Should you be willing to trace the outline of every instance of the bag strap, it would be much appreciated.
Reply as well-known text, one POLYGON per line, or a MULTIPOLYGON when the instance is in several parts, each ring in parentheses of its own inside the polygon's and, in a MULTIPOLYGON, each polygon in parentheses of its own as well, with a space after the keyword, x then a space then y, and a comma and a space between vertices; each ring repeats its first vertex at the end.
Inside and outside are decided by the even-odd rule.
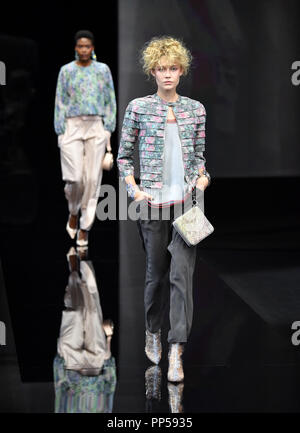
POLYGON ((196 196, 196 187, 194 187, 192 191, 192 205, 193 207, 197 205, 198 204, 196 196))

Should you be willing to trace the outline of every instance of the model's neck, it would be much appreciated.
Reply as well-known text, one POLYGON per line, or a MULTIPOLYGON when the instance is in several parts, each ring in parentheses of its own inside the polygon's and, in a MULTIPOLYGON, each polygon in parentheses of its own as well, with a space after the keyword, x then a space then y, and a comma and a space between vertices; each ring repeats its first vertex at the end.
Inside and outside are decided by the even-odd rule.
POLYGON ((83 61, 77 60, 76 63, 77 65, 85 67, 89 66, 92 62, 92 59, 88 59, 87 61, 83 61))
POLYGON ((179 96, 178 97, 178 93, 177 95, 175 88, 174 90, 167 91, 163 91, 160 89, 158 89, 157 92, 158 96, 160 97, 167 102, 176 102, 179 96))

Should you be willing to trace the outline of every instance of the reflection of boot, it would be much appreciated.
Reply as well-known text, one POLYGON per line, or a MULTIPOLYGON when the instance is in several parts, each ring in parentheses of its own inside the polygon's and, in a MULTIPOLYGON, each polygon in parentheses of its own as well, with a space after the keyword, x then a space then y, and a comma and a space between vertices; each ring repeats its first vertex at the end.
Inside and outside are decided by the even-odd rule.
POLYGON ((87 260, 88 256, 88 246, 86 246, 80 247, 82 246, 77 246, 76 248, 78 256, 80 260, 87 260))
POLYGON ((76 241, 77 245, 82 247, 84 246, 88 246, 88 238, 89 232, 86 230, 80 229, 77 233, 77 239, 76 241))
POLYGON ((152 333, 148 330, 146 330, 145 345, 145 352, 149 360, 156 364, 160 362, 162 350, 161 339, 161 330, 155 333, 152 333))
POLYGON ((168 382, 169 402, 169 406, 172 414, 173 413, 183 413, 182 399, 183 395, 184 383, 175 384, 168 382))
POLYGON ((146 397, 148 400, 152 399, 156 399, 160 401, 161 397, 161 378, 162 374, 161 369, 160 367, 156 365, 157 366, 152 366, 148 368, 145 372, 145 389, 146 397))
POLYGON ((184 345, 180 343, 171 343, 170 346, 168 356, 169 361, 168 376, 168 381, 175 382, 179 382, 183 380, 184 378, 183 366, 182 361, 182 356, 184 348, 184 345))
POLYGON ((112 321, 113 320, 108 319, 106 320, 104 320, 102 325, 106 336, 107 338, 107 347, 106 352, 105 359, 109 359, 111 356, 111 341, 114 329, 114 325, 112 321))

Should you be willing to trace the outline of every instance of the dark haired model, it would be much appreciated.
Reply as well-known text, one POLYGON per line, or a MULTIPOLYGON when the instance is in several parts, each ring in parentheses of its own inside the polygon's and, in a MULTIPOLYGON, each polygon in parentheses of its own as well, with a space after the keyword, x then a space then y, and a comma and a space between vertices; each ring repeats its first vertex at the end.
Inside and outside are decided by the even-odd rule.
POLYGON ((77 235, 77 244, 81 246, 88 246, 88 233, 91 228, 95 218, 96 209, 102 178, 102 163, 106 149, 111 152, 110 138, 115 129, 116 123, 116 102, 113 81, 109 66, 104 63, 97 61, 94 49, 94 37, 92 33, 84 29, 75 34, 75 60, 61 67, 58 78, 55 103, 55 119, 54 124, 57 135, 61 158, 62 176, 65 183, 65 193, 69 209, 69 217, 66 228, 72 240, 77 235), (79 220, 79 211, 81 215, 79 220))

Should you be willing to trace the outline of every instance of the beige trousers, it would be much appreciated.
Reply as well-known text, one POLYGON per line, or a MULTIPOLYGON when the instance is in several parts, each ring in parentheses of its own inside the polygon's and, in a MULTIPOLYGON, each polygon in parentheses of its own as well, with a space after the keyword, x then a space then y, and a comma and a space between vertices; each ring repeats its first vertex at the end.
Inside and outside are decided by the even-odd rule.
POLYGON ((66 308, 62 313, 62 318, 59 337, 57 341, 57 350, 59 355, 64 358, 66 367, 68 369, 84 371, 85 370, 95 370, 94 373, 99 374, 104 362, 107 357, 107 342, 103 327, 103 315, 93 267, 90 261, 80 261, 80 277, 77 271, 71 272, 66 290, 64 301, 66 308))
POLYGON ((78 116, 65 119, 66 123, 65 134, 58 136, 58 145, 60 149, 62 175, 63 179, 66 183, 64 190, 68 205, 70 214, 75 215, 81 210, 80 224, 80 228, 84 230, 90 230, 95 218, 96 210, 101 184, 103 172, 102 167, 102 163, 105 153, 107 141, 110 135, 104 128, 101 116, 78 116))

